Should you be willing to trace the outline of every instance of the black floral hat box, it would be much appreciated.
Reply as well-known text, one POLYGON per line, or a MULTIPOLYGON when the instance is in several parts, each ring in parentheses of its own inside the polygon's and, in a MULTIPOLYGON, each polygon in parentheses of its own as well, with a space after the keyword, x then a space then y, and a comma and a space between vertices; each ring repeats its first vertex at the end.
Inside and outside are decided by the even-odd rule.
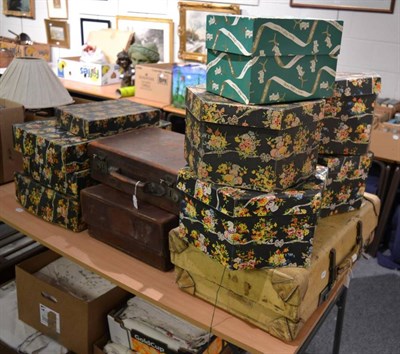
POLYGON ((374 105, 377 95, 381 89, 381 78, 376 74, 337 73, 334 89, 333 97, 326 99, 325 112, 325 117, 322 122, 322 143, 319 150, 320 154, 362 155, 368 152, 369 145, 373 122, 374 105))
POLYGON ((86 138, 92 138, 112 135, 133 129, 157 125, 161 118, 160 110, 149 106, 133 102, 127 99, 122 99, 118 100, 109 100, 57 107, 56 114, 58 122, 61 128, 74 134, 86 138))
POLYGON ((46 187, 37 182, 32 178, 22 173, 16 172, 14 178, 16 189, 16 197, 21 206, 30 213, 39 217, 48 222, 50 222, 74 232, 79 232, 83 230, 87 227, 82 217, 81 204, 78 196, 69 196, 46 187))
POLYGON ((183 194, 179 219, 179 235, 189 243, 194 245, 229 269, 250 269, 268 267, 293 266, 307 266, 310 260, 313 237, 317 221, 327 174, 327 167, 317 166, 315 174, 296 187, 279 192, 264 193, 214 184, 198 179, 188 167, 181 169, 178 175, 177 187, 183 194))
POLYGON ((370 152, 364 155, 334 156, 319 156, 319 164, 328 167, 328 175, 325 189, 323 193, 322 205, 321 207, 320 216, 323 217, 345 212, 352 211, 361 207, 362 202, 369 170, 371 166, 374 155, 370 152))
POLYGON ((320 138, 320 122, 323 117, 324 99, 286 104, 257 106, 238 103, 217 95, 207 92, 203 86, 187 87, 186 108, 185 159, 198 178, 214 183, 240 188, 269 192, 282 190, 292 187, 313 174, 316 168, 320 138))

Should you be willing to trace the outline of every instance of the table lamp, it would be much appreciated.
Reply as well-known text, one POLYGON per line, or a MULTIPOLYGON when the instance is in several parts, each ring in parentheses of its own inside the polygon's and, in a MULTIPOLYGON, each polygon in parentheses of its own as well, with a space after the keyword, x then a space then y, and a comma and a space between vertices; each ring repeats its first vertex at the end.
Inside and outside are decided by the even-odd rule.
POLYGON ((0 79, 0 98, 4 98, 21 104, 28 110, 37 110, 53 108, 59 106, 70 104, 74 102, 72 98, 53 71, 52 71, 47 62, 40 58, 28 57, 18 57, 13 59, 0 79))

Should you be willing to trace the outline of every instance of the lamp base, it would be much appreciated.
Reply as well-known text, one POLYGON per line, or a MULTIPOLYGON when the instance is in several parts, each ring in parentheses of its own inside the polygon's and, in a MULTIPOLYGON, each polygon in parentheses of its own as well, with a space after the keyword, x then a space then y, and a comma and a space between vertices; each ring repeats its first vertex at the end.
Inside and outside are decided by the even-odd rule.
POLYGON ((48 108, 46 109, 37 109, 39 110, 27 109, 25 111, 25 116, 24 120, 25 122, 34 121, 46 120, 55 119, 55 112, 54 108, 48 108))

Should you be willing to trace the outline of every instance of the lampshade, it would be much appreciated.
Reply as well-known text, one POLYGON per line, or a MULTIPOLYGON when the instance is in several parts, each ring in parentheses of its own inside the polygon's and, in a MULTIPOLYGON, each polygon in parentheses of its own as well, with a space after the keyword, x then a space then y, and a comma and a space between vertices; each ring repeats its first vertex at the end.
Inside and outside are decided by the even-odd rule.
POLYGON ((27 57, 13 58, 13 60, 9 65, 0 79, 0 98, 4 98, 21 104, 27 109, 45 109, 69 104, 73 103, 73 99, 49 66, 47 62, 39 58, 27 57))

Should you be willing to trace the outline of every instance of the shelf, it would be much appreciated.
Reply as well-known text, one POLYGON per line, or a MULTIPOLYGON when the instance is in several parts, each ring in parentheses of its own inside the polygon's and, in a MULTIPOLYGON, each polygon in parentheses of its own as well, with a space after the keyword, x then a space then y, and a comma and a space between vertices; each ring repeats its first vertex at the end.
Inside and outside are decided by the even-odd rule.
MULTIPOLYGON (((121 98, 119 94, 115 91, 120 88, 120 84, 102 85, 104 86, 91 85, 69 80, 59 78, 64 87, 73 95, 73 93, 79 94, 80 96, 89 98, 95 98, 103 100, 112 99, 117 99, 121 98)), ((158 102, 139 98, 133 96, 125 98, 133 102, 151 106, 156 108, 163 109, 166 104, 158 102)))
MULTIPOLYGON (((175 283, 174 271, 162 272, 89 236, 87 231, 76 233, 44 221, 24 210, 16 200, 14 182, 0 186, 0 220, 63 256, 100 275, 133 294, 137 295, 204 329, 209 329, 212 321, 212 332, 252 353, 288 354, 297 352, 302 343, 306 340, 312 329, 324 312, 330 301, 326 301, 314 314, 302 329, 296 341, 290 343, 286 343, 253 326, 202 300, 181 291, 175 283)), ((337 291, 333 292, 332 297, 336 294, 342 284, 337 284, 337 291)))

